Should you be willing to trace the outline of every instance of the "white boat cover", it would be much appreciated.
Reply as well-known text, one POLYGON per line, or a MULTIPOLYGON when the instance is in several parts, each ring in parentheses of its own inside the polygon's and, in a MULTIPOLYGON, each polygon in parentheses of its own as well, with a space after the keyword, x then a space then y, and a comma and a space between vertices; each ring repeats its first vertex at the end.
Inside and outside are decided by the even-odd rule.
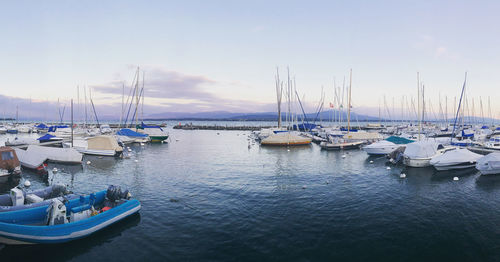
POLYGON ((480 157, 481 159, 482 155, 472 152, 467 149, 459 148, 457 148, 457 149, 445 152, 445 153, 434 157, 430 160, 430 164, 434 166, 447 166, 454 165, 466 162, 475 163, 480 157))
POLYGON ((41 155, 28 153, 26 150, 23 150, 18 148, 14 148, 15 151, 22 166, 33 169, 35 169, 41 165, 42 165, 45 160, 47 159, 46 157, 41 155))
POLYGON ((500 152, 494 152, 482 157, 478 159, 476 164, 476 168, 480 171, 491 170, 489 171, 497 170, 498 173, 500 173, 500 152))
POLYGON ((404 153, 405 156, 411 159, 424 158, 429 158, 433 156, 437 153, 437 151, 439 144, 433 140, 421 140, 407 145, 405 150, 404 153))
POLYGON ((67 163, 81 163, 82 161, 83 155, 74 149, 72 148, 64 148, 48 147, 33 145, 29 145, 26 151, 30 154, 35 154, 43 156, 48 160, 56 162, 67 163))
POLYGON ((15 148, 16 152, 18 156, 19 160, 23 166, 30 168, 36 168, 43 164, 46 160, 63 163, 81 163, 83 155, 72 148, 62 148, 46 147, 34 145, 30 145, 26 150, 15 148))

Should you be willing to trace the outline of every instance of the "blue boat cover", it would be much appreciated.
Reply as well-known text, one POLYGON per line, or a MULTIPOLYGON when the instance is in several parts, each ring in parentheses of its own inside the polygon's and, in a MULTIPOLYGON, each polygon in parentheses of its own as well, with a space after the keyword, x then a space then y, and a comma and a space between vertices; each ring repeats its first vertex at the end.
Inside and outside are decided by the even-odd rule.
POLYGON ((56 128, 67 128, 70 126, 64 125, 56 125, 54 126, 50 126, 48 132, 54 132, 58 129, 56 128))
POLYGON ((488 129, 489 127, 485 125, 484 125, 480 128, 483 129, 488 129))
POLYGON ((474 133, 471 133, 467 134, 463 131, 465 130, 462 130, 462 137, 474 137, 474 133))
POLYGON ((416 142, 415 141, 401 137, 395 136, 391 136, 384 140, 386 140, 395 144, 408 144, 414 142, 416 142))
POLYGON ((49 127, 48 126, 42 123, 41 124, 34 126, 41 129, 45 129, 49 127))
POLYGON ((146 137, 149 135, 139 133, 132 130, 130 129, 124 128, 120 130, 116 133, 118 135, 132 137, 146 137))
POLYGON ((57 137, 49 134, 47 134, 45 135, 40 137, 36 140, 44 141, 42 140, 50 140, 52 138, 57 137))

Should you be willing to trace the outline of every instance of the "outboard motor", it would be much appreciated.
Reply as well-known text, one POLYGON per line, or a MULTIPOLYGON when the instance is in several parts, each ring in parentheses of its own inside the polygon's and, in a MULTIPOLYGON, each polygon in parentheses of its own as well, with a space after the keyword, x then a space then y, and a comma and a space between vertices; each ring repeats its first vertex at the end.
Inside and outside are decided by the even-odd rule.
POLYGON ((57 199, 53 199, 51 204, 47 209, 47 225, 54 225, 65 224, 66 222, 66 207, 64 203, 57 199))
POLYGON ((388 153, 387 158, 389 158, 390 163, 394 164, 398 164, 399 162, 403 160, 403 156, 405 149, 405 147, 401 147, 403 146, 399 147, 395 150, 389 154, 388 153))
POLYGON ((67 188, 65 185, 59 184, 55 184, 57 185, 52 185, 51 191, 49 196, 46 198, 52 198, 61 197, 71 193, 67 188))
POLYGON ((130 199, 131 195, 128 190, 126 190, 122 192, 121 188, 118 186, 110 185, 107 190, 106 195, 106 201, 105 206, 112 208, 116 206, 125 199, 126 200, 130 199))

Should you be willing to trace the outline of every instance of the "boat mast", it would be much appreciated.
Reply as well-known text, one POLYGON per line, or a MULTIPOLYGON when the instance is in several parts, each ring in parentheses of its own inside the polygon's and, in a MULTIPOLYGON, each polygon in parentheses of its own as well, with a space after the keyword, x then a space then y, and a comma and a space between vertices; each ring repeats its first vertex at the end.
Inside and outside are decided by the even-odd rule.
POLYGON ((139 66, 137 69, 136 90, 136 111, 135 118, 136 130, 137 132, 138 118, 138 110, 140 98, 139 97, 139 72, 139 66))
POLYGON ((277 98, 278 122, 278 127, 280 130, 282 125, 281 110, 282 92, 282 83, 280 82, 279 75, 279 69, 277 66, 276 71, 275 81, 276 87, 275 85, 277 98))
POLYGON ((350 69, 350 79, 348 99, 348 128, 347 132, 349 135, 350 129, 350 120, 351 98, 352 81, 352 69, 350 69))
POLYGON ((420 87, 419 72, 417 72, 417 88, 418 106, 418 116, 419 126, 418 139, 420 142, 421 138, 421 119, 420 102, 420 87))

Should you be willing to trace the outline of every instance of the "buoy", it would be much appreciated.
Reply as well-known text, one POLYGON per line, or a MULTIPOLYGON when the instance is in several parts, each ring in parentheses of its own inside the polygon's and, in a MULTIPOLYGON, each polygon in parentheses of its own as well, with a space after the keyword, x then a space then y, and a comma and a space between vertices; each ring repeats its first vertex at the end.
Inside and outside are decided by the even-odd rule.
POLYGON ((287 149, 288 152, 290 152, 290 149, 287 149))
POLYGON ((132 152, 132 149, 130 148, 128 148, 128 152, 132 152))
POLYGON ((139 161, 137 159, 133 161, 137 163, 139 161))
MULTIPOLYGON (((140 145, 142 146, 146 145, 145 144, 141 142, 140 145)), ((163 142, 163 141, 162 140, 162 142, 163 142)))
POLYGON ((52 171, 55 173, 59 171, 58 170, 55 166, 52 171))
POLYGON ((86 164, 89 165, 91 164, 91 161, 87 161, 86 164))
POLYGON ((392 168, 390 167, 385 168, 388 170, 389 170, 392 168))
POLYGON ((302 189, 306 189, 306 188, 305 184, 303 187, 302 185, 302 189))
POLYGON ((453 177, 453 181, 458 181, 460 179, 457 177, 453 177))
POLYGON ((373 160, 370 160, 369 163, 373 163, 373 160))
POLYGON ((30 187, 31 185, 30 181, 29 180, 25 180, 24 185, 26 187, 30 187))
POLYGON ((345 153, 343 156, 342 154, 342 158, 346 158, 346 157, 345 153))
POLYGON ((130 146, 126 147, 129 149, 130 149, 130 146))
POLYGON ((406 178, 406 174, 402 173, 401 175, 400 173, 400 178, 406 178))

